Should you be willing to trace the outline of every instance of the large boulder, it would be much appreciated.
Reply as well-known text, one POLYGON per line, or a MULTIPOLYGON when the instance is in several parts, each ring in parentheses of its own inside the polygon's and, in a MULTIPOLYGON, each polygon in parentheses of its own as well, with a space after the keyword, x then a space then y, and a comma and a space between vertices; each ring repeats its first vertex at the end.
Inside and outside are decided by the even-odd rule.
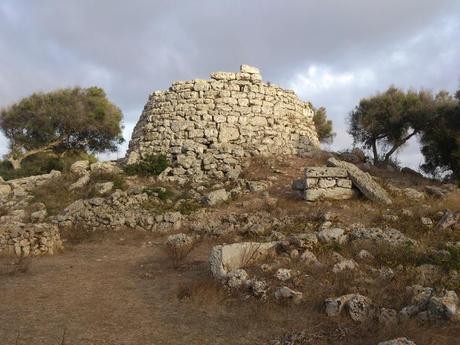
POLYGON ((353 321, 359 322, 363 322, 368 320, 372 317, 373 313, 373 308, 372 301, 368 297, 358 294, 349 294, 334 298, 329 298, 325 300, 325 311, 328 316, 333 317, 340 315, 343 309, 346 309, 349 315, 353 321))
POLYGON ((106 161, 108 162, 97 162, 90 165, 90 168, 91 174, 118 174, 122 173, 122 169, 116 165, 116 163, 106 161))
POLYGON ((88 174, 81 176, 78 180, 70 185, 69 188, 70 191, 77 189, 80 189, 87 185, 90 181, 90 175, 88 174))
POLYGON ((89 173, 90 166, 90 162, 87 160, 81 160, 73 163, 70 168, 70 172, 75 175, 80 176, 81 176, 85 175, 89 173))
POLYGON ((242 243, 237 243, 226 245, 218 245, 213 248, 209 259, 212 275, 218 279, 226 279, 229 272, 233 271, 240 268, 245 267, 263 258, 274 254, 277 242, 268 242, 264 243, 252 242, 244 242, 242 243))
POLYGON ((357 167, 353 164, 347 162, 341 161, 333 157, 328 159, 327 164, 330 166, 342 168, 347 170, 349 176, 352 181, 354 186, 360 190, 367 198, 373 201, 386 204, 391 204, 392 201, 388 194, 379 184, 375 182, 371 175, 362 171, 357 167))
POLYGON ((223 188, 211 192, 206 195, 202 200, 204 204, 211 206, 213 206, 219 203, 227 201, 229 197, 228 192, 224 189, 223 188))

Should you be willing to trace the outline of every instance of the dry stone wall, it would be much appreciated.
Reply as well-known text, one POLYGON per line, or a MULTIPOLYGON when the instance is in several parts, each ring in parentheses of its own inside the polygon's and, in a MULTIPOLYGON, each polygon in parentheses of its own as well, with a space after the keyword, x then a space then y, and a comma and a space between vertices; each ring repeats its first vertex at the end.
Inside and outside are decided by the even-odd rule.
POLYGON ((242 158, 254 155, 299 154, 319 145, 313 121, 313 111, 311 105, 300 100, 293 91, 283 89, 272 84, 263 82, 259 70, 254 67, 242 65, 239 73, 227 72, 212 72, 210 80, 177 81, 172 84, 168 91, 157 91, 152 93, 133 132, 126 158, 128 165, 137 162, 152 154, 166 154, 173 163, 172 169, 168 170, 167 174, 178 179, 186 180, 190 178, 199 179, 204 177, 235 178, 240 174, 242 158))
POLYGON ((0 225, 0 256, 15 256, 22 257, 43 255, 47 254, 51 255, 63 248, 62 242, 60 236, 57 226, 49 224, 35 224, 12 223, 8 224, 0 225))
POLYGON ((340 200, 352 198, 358 194, 356 190, 352 188, 352 182, 348 176, 347 170, 341 168, 323 167, 310 167, 305 169, 304 194, 305 201, 315 201, 319 199, 331 199, 340 200))

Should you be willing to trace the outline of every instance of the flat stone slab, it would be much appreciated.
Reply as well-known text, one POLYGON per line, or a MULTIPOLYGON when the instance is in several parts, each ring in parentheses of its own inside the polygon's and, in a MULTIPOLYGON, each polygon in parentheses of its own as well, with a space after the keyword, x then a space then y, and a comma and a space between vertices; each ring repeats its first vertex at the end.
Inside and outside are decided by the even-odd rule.
POLYGON ((236 243, 224 245, 218 245, 213 248, 209 260, 212 274, 215 278, 220 279, 226 278, 229 272, 246 266, 255 262, 263 257, 266 257, 274 253, 277 242, 257 243, 259 242, 243 242, 241 243, 236 243))
POLYGON ((367 198, 373 201, 386 204, 391 204, 392 201, 388 194, 379 184, 375 182, 370 174, 364 172, 354 165, 354 164, 343 161, 337 159, 332 157, 328 159, 327 163, 329 166, 342 168, 346 170, 355 187, 359 189, 367 198))
POLYGON ((305 177, 308 178, 325 178, 329 177, 340 178, 345 178, 349 175, 346 169, 339 167, 308 167, 306 168, 305 169, 305 177))
POLYGON ((359 195, 359 193, 357 190, 350 188, 336 187, 331 188, 319 188, 305 189, 304 194, 304 199, 307 201, 314 201, 326 199, 327 200, 343 200, 350 199, 359 195))

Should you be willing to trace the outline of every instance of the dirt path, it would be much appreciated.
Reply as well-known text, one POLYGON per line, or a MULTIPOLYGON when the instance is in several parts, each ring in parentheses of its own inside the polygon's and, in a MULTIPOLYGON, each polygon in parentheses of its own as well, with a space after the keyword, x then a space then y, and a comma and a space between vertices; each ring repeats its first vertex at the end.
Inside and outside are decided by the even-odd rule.
MULTIPOLYGON (((65 329, 67 345, 96 344, 125 345, 164 344, 254 344, 264 330, 263 319, 256 317, 247 323, 258 310, 243 308, 236 309, 220 304, 216 288, 208 275, 207 258, 207 248, 200 248, 190 263, 182 270, 173 269, 168 259, 158 246, 144 247, 139 244, 123 245, 105 242, 79 245, 58 256, 34 259, 27 273, 0 276, 0 344, 5 345, 14 344, 19 333, 18 344, 39 345, 58 344, 65 329), (198 297, 180 299, 181 294, 186 297, 193 294, 198 297)), ((289 322, 291 318, 285 314, 285 321, 289 322)), ((5 265, 6 261, 2 259, 1 264, 5 265)))
MULTIPOLYGON (((326 317, 322 309, 313 304, 293 305, 259 302, 252 299, 245 300, 224 293, 222 287, 210 278, 207 260, 211 243, 202 243, 180 269, 173 268, 170 260, 159 245, 144 246, 148 239, 133 238, 121 241, 112 238, 68 247, 64 253, 51 257, 33 258, 28 271, 24 273, 6 274, 4 269, 11 259, 0 259, 0 345, 173 345, 250 345, 267 344, 267 340, 284 332, 303 330, 320 336, 311 344, 374 345, 380 340, 402 335, 409 336, 421 345, 448 344, 459 328, 442 330, 438 328, 421 335, 418 328, 390 330, 389 334, 376 334, 374 330, 352 325, 343 318, 339 323, 326 317), (64 343, 61 338, 65 329, 66 335, 64 343), (347 336, 336 338, 336 334, 343 334, 347 336)), ((163 239, 149 239, 160 244, 163 239)))

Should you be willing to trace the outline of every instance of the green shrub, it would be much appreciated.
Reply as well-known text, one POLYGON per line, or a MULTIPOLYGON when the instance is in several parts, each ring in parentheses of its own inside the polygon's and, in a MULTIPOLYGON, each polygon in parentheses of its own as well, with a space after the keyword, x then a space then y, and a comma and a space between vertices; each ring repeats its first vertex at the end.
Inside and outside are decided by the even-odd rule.
POLYGON ((75 151, 68 151, 61 155, 46 153, 37 154, 24 159, 20 169, 15 170, 8 160, 0 161, 0 176, 6 180, 10 180, 20 178, 37 175, 46 174, 53 170, 68 171, 71 165, 78 160, 88 160, 92 163, 97 160, 94 156, 81 151, 73 150, 75 151))
POLYGON ((147 194, 149 197, 153 196, 157 197, 163 201, 164 201, 167 199, 172 197, 172 192, 167 189, 163 187, 147 187, 143 189, 143 192, 147 194))
POLYGON ((127 189, 127 185, 125 175, 121 174, 104 173, 100 173, 94 174, 94 172, 91 176, 91 183, 92 185, 96 183, 112 181, 114 185, 113 184, 114 189, 126 190, 127 189))
POLYGON ((153 176, 157 176, 163 172, 169 165, 169 162, 165 155, 159 154, 161 155, 149 155, 143 160, 137 163, 128 165, 124 168, 126 174, 130 175, 153 176))
POLYGON ((0 174, 5 180, 9 180, 31 176, 35 175, 39 175, 48 173, 52 170, 56 170, 63 171, 63 164, 58 157, 54 156, 46 155, 37 155, 24 160, 22 165, 20 169, 13 169, 12 165, 8 161, 4 161, 0 162, 0 174))

